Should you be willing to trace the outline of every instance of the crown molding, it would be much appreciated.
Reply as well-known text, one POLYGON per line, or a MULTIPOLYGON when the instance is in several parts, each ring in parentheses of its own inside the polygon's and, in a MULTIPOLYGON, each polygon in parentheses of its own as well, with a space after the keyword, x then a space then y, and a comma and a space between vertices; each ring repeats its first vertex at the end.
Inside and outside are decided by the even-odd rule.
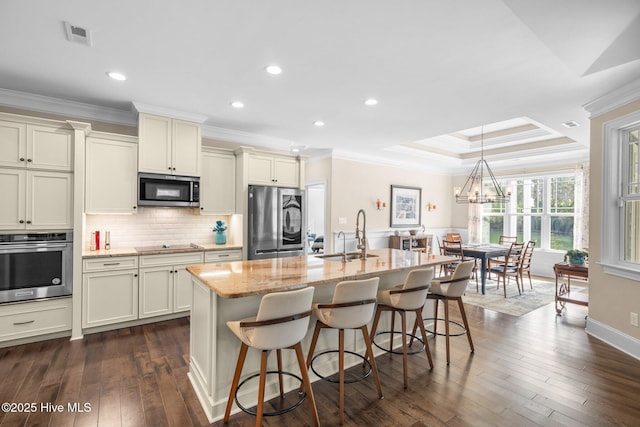
POLYGON ((66 116, 83 119, 93 120, 101 122, 133 126, 137 126, 137 116, 131 112, 72 101, 21 92, 0 88, 0 104, 5 106, 33 111, 66 116))
POLYGON ((159 106, 152 105, 133 101, 132 104, 135 110, 140 113, 145 113, 189 121, 201 124, 207 120, 207 116, 200 114, 181 111, 159 106))
POLYGON ((246 144, 279 150, 288 151, 293 141, 281 138, 271 137, 259 134, 240 131, 203 124, 201 127, 202 136, 207 138, 242 144, 246 144))
POLYGON ((640 79, 637 79, 592 101, 589 102, 583 105, 583 108, 590 113, 590 118, 597 117, 640 99, 640 79))

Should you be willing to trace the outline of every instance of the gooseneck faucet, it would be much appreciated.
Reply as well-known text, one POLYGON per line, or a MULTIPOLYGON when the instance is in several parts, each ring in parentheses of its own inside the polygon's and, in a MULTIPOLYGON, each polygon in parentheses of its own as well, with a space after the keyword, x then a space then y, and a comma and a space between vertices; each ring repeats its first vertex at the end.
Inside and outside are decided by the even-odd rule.
POLYGON ((364 209, 360 209, 357 214, 356 223, 356 227, 355 236, 358 242, 357 249, 361 250, 361 259, 364 260, 367 258, 366 229, 366 214, 364 209), (363 220, 362 231, 362 235, 360 238, 360 231, 359 224, 360 214, 362 214, 363 220))
POLYGON ((339 239, 342 234, 343 240, 343 250, 341 256, 342 254, 342 261, 343 263, 347 262, 346 255, 346 237, 344 232, 342 231, 340 231, 337 236, 337 239, 339 239))

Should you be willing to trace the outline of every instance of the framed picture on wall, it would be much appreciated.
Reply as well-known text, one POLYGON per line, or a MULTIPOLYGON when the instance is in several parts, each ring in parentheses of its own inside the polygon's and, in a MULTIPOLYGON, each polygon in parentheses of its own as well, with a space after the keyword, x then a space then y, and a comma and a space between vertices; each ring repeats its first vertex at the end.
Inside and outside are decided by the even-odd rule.
POLYGON ((390 219, 391 227, 412 227, 421 225, 421 188, 395 185, 391 185, 391 202, 390 219))

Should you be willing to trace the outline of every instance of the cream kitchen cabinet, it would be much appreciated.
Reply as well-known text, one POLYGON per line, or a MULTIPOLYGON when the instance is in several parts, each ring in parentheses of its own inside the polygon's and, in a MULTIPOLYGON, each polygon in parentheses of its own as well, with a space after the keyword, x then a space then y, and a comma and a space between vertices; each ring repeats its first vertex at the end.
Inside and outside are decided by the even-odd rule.
POLYGON ((200 210, 201 214, 224 215, 235 214, 236 210, 236 159, 233 153, 220 150, 203 149, 202 156, 202 171, 200 184, 200 210))
POLYGON ((139 280, 138 275, 138 256, 114 257, 92 258, 83 260, 82 327, 87 328, 124 322, 138 319, 139 280))
POLYGON ((275 156, 264 154, 258 154, 250 153, 248 160, 248 184, 300 187, 300 169, 298 159, 284 156, 275 156))
POLYGON ((0 205, 0 230, 36 230, 69 229, 73 228, 72 213, 72 185, 73 177, 72 173, 67 173, 5 168, 0 170, 0 197, 3 201, 0 205))
POLYGON ((138 171, 143 172, 192 176, 200 176, 201 129, 199 124, 145 113, 139 113, 139 122, 138 171))
POLYGON ((203 252, 187 252, 162 255, 146 255, 140 256, 140 269, 139 318, 145 318, 162 315, 187 311, 191 309, 192 289, 191 276, 186 270, 187 265, 203 263, 204 259, 203 252))
POLYGON ((65 297, 13 304, 3 304, 0 308, 0 342, 31 337, 41 335, 71 331, 72 313, 72 301, 70 297, 65 297))
POLYGON ((123 135, 94 132, 86 140, 85 205, 85 212, 92 214, 120 214, 135 213, 137 209, 137 152, 138 148, 137 138, 123 135))
POLYGON ((63 171, 72 171, 73 165, 73 135, 71 130, 60 127, 39 125, 8 121, 0 121, 0 167, 20 167, 24 168, 63 171))
POLYGON ((205 252, 205 256, 204 259, 205 263, 212 263, 223 262, 238 261, 242 260, 242 249, 227 249, 225 250, 221 250, 209 251, 205 252))

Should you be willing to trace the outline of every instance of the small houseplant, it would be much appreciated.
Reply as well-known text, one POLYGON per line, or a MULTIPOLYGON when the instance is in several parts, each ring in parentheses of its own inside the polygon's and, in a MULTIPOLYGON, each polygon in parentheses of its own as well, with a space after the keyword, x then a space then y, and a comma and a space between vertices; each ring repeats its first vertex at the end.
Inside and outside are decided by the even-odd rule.
POLYGON ((565 255, 569 263, 569 264, 578 265, 583 265, 585 261, 585 258, 588 257, 588 253, 586 251, 575 249, 574 249, 567 251, 565 255))
POLYGON ((226 235, 225 230, 226 232, 227 228, 224 222, 220 220, 218 220, 217 222, 216 220, 216 225, 211 229, 216 233, 215 236, 215 244, 226 244, 226 235))

